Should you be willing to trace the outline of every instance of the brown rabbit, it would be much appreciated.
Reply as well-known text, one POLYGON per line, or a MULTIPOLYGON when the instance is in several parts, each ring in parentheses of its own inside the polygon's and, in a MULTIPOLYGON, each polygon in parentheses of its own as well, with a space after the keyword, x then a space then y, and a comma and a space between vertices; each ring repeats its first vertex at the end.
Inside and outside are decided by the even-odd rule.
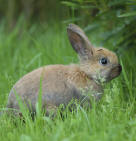
POLYGON ((63 65, 57 64, 59 65, 49 65, 35 70, 27 74, 20 79, 13 87, 9 95, 7 107, 19 110, 18 100, 16 98, 16 93, 20 97, 25 104, 30 108, 30 102, 31 104, 31 110, 35 113, 35 106, 37 101, 40 88, 40 81, 42 84, 42 106, 44 110, 45 108, 48 114, 52 109, 56 110, 57 107, 61 104, 67 105, 72 99, 76 99, 80 101, 85 100, 89 101, 88 93, 93 96, 94 96, 97 101, 101 97, 102 91, 102 83, 109 81, 116 77, 120 74, 121 70, 121 66, 118 62, 118 58, 117 58, 116 54, 104 48, 97 48, 93 47, 84 33, 77 25, 71 24, 67 27, 68 36, 71 44, 74 50, 78 53, 80 60, 80 64, 63 65))

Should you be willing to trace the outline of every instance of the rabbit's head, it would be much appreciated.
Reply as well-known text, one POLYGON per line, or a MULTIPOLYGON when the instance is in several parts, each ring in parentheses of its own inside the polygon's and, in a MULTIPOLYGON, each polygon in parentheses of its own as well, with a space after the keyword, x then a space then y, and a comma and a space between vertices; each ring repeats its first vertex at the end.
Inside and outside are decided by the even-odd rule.
POLYGON ((109 81, 112 79, 116 77, 120 74, 122 69, 120 64, 119 63, 116 54, 109 50, 104 48, 96 48, 92 45, 83 31, 83 30, 76 25, 72 24, 70 24, 67 29, 69 39, 72 46, 74 50, 78 53, 80 60, 80 67, 83 72, 91 79, 96 80, 94 81, 105 82, 109 81))

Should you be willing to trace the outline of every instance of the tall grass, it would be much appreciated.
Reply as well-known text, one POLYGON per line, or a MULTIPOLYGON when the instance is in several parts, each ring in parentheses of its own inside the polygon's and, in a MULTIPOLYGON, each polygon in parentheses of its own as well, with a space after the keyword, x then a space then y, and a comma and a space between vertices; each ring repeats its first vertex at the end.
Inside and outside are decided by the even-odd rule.
MULTIPOLYGON (((93 108, 89 110, 89 111, 78 106, 76 110, 72 112, 64 111, 64 118, 61 118, 58 113, 56 117, 52 120, 53 119, 41 115, 39 110, 39 116, 36 117, 34 122, 28 114, 24 112, 25 116, 25 124, 21 120, 17 118, 12 118, 5 115, 0 117, 0 140, 5 141, 19 141, 40 141, 44 140, 51 141, 76 141, 74 140, 81 141, 85 140, 94 141, 100 140, 109 141, 113 141, 117 140, 122 141, 129 141, 136 140, 136 135, 135 137, 136 129, 136 95, 136 77, 135 56, 135 52, 130 49, 129 52, 119 52, 120 59, 123 69, 121 76, 110 83, 106 85, 103 98, 97 103, 93 103, 93 108)), ((10 90, 15 82, 21 77, 34 69, 44 65, 53 64, 65 64, 74 63, 78 61, 75 53, 69 43, 67 38, 65 25, 54 23, 56 24, 51 24, 37 25, 33 26, 28 30, 23 29, 22 25, 18 24, 14 31, 10 33, 5 32, 4 24, 0 26, 0 106, 1 110, 5 107, 7 100, 8 95, 10 90)), ((95 44, 99 44, 96 40, 96 36, 90 35, 88 36, 95 44)), ((112 48, 112 46, 106 48, 112 48)), ((39 108, 37 106, 37 111, 39 108)))
POLYGON ((18 21, 18 18, 19 20, 21 15, 24 19, 24 21, 28 26, 32 24, 33 23, 37 22, 38 23, 47 21, 47 22, 55 20, 55 21, 58 20, 65 18, 69 16, 69 7, 68 9, 65 5, 65 8, 62 4, 61 6, 60 0, 26 0, 28 1, 20 0, 6 0, 6 3, 4 0, 0 0, 0 24, 2 20, 6 20, 7 22, 7 24, 6 25, 8 30, 10 30, 15 27, 18 21))

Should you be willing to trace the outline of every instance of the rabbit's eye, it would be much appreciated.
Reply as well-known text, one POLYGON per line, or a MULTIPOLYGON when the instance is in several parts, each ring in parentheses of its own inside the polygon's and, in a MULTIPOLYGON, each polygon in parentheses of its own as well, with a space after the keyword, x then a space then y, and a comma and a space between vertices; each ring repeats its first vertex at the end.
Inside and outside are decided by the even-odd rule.
POLYGON ((109 62, 108 61, 107 58, 101 58, 100 60, 100 64, 105 65, 109 62))

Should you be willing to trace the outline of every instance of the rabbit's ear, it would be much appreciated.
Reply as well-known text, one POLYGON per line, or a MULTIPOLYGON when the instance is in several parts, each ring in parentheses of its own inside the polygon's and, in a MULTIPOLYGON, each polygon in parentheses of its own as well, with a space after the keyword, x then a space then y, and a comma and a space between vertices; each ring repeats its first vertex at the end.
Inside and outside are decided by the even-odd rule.
POLYGON ((94 48, 89 41, 87 37, 81 28, 76 25, 72 24, 70 24, 67 28, 68 36, 71 44, 74 50, 78 53, 82 60, 83 59, 87 59, 91 58, 94 52, 94 48))

